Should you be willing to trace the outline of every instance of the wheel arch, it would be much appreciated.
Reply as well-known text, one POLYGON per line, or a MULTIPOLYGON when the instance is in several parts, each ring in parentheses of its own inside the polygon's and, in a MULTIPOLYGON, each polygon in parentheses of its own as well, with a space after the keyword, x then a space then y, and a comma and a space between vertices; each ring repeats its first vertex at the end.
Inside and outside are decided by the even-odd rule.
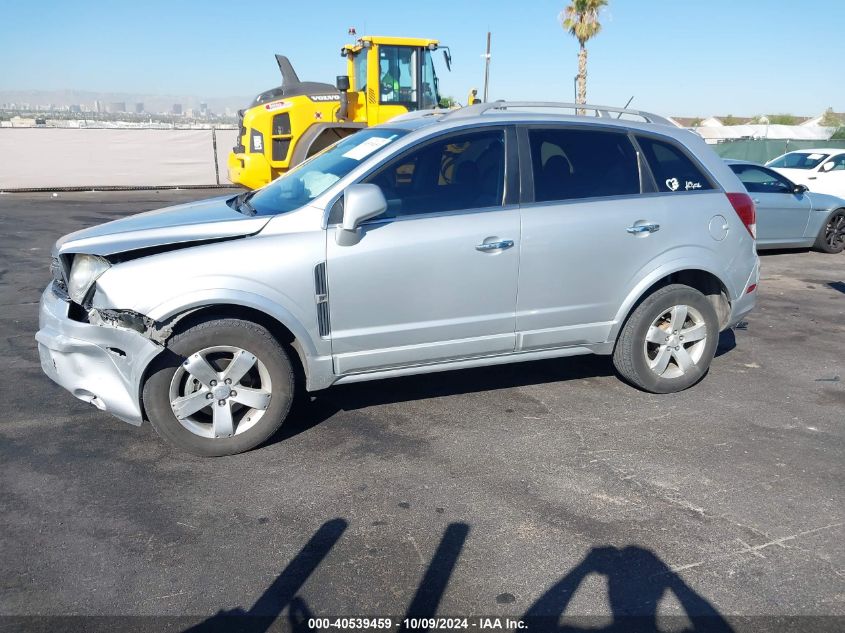
POLYGON ((204 321, 212 319, 238 319, 253 322, 267 329, 270 333, 283 347, 295 350, 294 364, 299 366, 294 368, 304 376, 307 361, 305 355, 305 351, 299 341, 290 328, 277 318, 265 312, 255 308, 234 303, 214 303, 203 306, 193 308, 175 316, 173 320, 173 328, 166 340, 204 321))
MULTIPOLYGON (((174 335, 209 317, 246 319, 264 326, 284 346, 295 351, 293 362, 299 378, 304 378, 304 387, 311 392, 328 387, 334 380, 330 351, 320 348, 309 331, 291 311, 243 292, 230 292, 223 296, 216 296, 204 293, 182 298, 179 305, 167 305, 161 306, 148 315, 163 326, 172 328, 165 338, 164 343, 174 335)), ((142 390, 149 370, 149 365, 144 370, 140 385, 142 390)), ((320 347, 324 348, 329 342, 320 340, 320 347)))
POLYGON ((701 267, 677 267, 668 272, 661 270, 641 282, 631 291, 617 314, 611 333, 610 340, 615 341, 632 312, 649 296, 657 290, 671 284, 681 284, 694 288, 703 294, 713 306, 719 319, 719 327, 720 331, 726 327, 729 322, 731 311, 731 294, 725 282, 711 270, 701 267))

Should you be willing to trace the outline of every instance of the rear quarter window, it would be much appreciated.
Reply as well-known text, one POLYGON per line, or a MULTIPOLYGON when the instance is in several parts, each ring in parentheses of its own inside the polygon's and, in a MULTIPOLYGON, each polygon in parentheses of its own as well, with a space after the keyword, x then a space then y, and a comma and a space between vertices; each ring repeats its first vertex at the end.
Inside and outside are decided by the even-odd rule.
POLYGON ((710 190, 714 188, 709 180, 698 166, 688 157, 684 151, 672 143, 648 137, 637 136, 637 141, 654 176, 659 192, 668 192, 710 190))
POLYGON ((541 202, 639 194, 641 189, 639 171, 636 152, 627 135, 621 133, 587 129, 541 127, 529 130, 529 136, 536 202, 541 202))

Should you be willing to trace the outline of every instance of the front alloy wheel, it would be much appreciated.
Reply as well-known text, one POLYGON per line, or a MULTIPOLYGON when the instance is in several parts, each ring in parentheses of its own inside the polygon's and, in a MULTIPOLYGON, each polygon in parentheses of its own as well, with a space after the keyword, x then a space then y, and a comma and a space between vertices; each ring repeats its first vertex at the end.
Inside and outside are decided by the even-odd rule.
POLYGON ((265 364, 249 351, 233 346, 216 346, 203 349, 188 357, 174 374, 171 380, 169 395, 171 408, 175 416, 186 429, 201 437, 212 438, 224 438, 243 433, 260 421, 270 403, 272 395, 272 381, 265 364))
POLYGON ((206 318, 172 337, 167 343, 167 350, 157 357, 144 386, 143 399, 147 416, 155 429, 166 440, 184 450, 202 456, 230 455, 254 448, 272 436, 288 415, 294 396, 294 373, 287 353, 279 342, 265 327, 249 321, 226 318, 206 318))

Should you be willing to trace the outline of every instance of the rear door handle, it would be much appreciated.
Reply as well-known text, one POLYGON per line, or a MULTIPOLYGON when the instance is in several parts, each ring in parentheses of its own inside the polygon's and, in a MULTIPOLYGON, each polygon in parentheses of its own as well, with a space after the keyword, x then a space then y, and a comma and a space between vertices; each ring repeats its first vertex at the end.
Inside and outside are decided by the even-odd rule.
POLYGON ((485 243, 479 244, 475 246, 476 250, 484 252, 484 251, 501 250, 510 248, 514 246, 514 240, 501 240, 501 241, 485 243))
POLYGON ((626 228, 627 233, 635 235, 649 233, 653 233, 657 232, 660 228, 660 224, 650 223, 646 223, 648 224, 637 225, 626 228))

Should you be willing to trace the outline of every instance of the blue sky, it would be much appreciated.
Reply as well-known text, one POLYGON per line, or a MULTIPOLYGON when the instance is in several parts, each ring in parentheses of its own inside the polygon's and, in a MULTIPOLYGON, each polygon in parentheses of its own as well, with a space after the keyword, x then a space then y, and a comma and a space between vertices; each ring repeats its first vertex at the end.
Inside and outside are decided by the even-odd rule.
MULTIPOLYGON (((490 96, 494 99, 573 100, 573 78, 577 70, 577 41, 563 32, 556 18, 568 0, 462 0, 421 2, 369 0, 363 2, 256 0, 246 3, 206 1, 76 2, 1 0, 0 17, 0 89, 70 89, 216 97, 254 94, 280 83, 273 53, 288 54, 301 79, 330 82, 346 68, 338 52, 351 25, 360 33, 436 37, 452 48, 453 73, 440 66, 441 91, 464 101, 469 87, 483 88, 483 49, 488 28, 493 34, 490 96)), ((790 113, 811 115, 829 106, 845 112, 845 67, 841 60, 842 35, 845 30, 845 0, 612 0, 602 15, 603 31, 589 46, 589 102, 622 106, 633 94, 632 106, 675 115, 790 113)))

